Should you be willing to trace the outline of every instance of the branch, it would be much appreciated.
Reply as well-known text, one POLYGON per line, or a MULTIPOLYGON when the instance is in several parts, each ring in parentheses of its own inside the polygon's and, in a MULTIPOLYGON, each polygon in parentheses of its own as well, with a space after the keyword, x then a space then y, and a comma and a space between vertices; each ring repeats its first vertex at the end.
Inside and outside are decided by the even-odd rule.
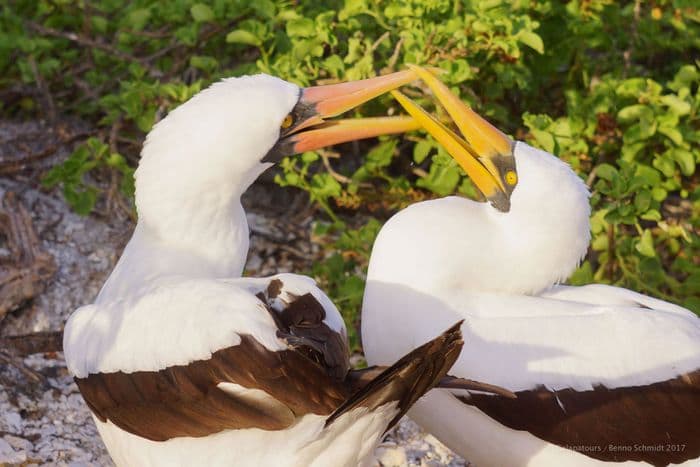
MULTIPOLYGON (((29 28, 42 35, 66 39, 79 45, 88 48, 93 48, 101 50, 111 55, 126 61, 134 62, 148 68, 151 74, 155 77, 161 76, 162 72, 152 67, 149 62, 153 59, 162 55, 161 50, 152 56, 144 59, 133 56, 114 47, 108 44, 90 39, 72 32, 61 31, 29 21, 27 24, 29 28)), ((168 49, 165 53, 171 49, 165 48, 168 49)))
POLYGON ((4 350, 12 355, 23 357, 31 354, 63 351, 62 350, 63 331, 51 331, 47 332, 41 332, 24 335, 0 337, 0 349, 4 350))

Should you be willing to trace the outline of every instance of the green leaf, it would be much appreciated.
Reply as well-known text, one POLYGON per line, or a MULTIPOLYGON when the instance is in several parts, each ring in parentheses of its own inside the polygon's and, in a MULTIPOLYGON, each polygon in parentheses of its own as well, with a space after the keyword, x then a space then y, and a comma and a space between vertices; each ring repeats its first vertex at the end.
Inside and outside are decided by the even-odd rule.
POLYGON ((648 190, 643 190, 638 192, 634 199, 635 207, 638 213, 642 213, 646 212, 649 208, 651 204, 652 198, 651 192, 648 190))
POLYGON ((639 239, 635 245, 635 249, 640 253, 645 256, 650 257, 655 257, 656 253, 654 247, 653 239, 651 231, 649 229, 645 229, 642 235, 639 239))
POLYGON ((324 199, 330 197, 336 197, 341 195, 342 188, 338 181, 333 178, 329 173, 318 173, 313 176, 311 180, 311 194, 318 199, 324 199))
POLYGON ((420 187, 425 188, 441 196, 446 196, 454 192, 460 177, 459 173, 456 167, 454 167, 433 163, 430 168, 428 175, 417 180, 416 185, 420 187))
POLYGON ((596 171, 596 176, 605 180, 611 181, 617 174, 617 169, 611 165, 606 163, 604 163, 597 166, 596 171))
POLYGON ((240 29, 229 32, 226 37, 226 43, 237 43, 249 45, 257 46, 261 45, 261 41, 252 33, 243 29, 240 29))
POLYGON ((345 70, 345 65, 339 55, 331 55, 326 58, 323 63, 324 69, 328 70, 332 76, 337 77, 341 77, 345 70))
POLYGON ((658 210, 654 209, 650 209, 645 213, 640 216, 643 220, 658 222, 662 219, 661 215, 658 210))
POLYGON ((205 56, 193 55, 190 59, 190 65, 195 68, 209 72, 213 72, 218 66, 218 61, 213 57, 209 56, 205 56))
POLYGON ((535 128, 531 128, 530 131, 534 137, 536 141, 538 146, 544 150, 551 153, 555 152, 555 141, 554 136, 550 133, 546 131, 540 130, 535 128))
POLYGON ((674 148, 670 150, 670 155, 677 163, 683 175, 690 176, 694 174, 695 170, 695 159, 693 155, 690 151, 680 148, 674 148))
POLYGON ((190 8, 190 12, 195 22, 205 22, 213 20, 215 16, 213 10, 207 5, 203 3, 196 3, 190 8))
POLYGON ((276 10, 275 4, 270 0, 256 0, 253 2, 251 2, 251 7, 261 16, 265 18, 270 19, 274 17, 276 10))
POLYGON ((415 163, 420 164, 426 159, 430 152, 433 147, 433 143, 430 140, 424 139, 418 142, 414 147, 413 154, 413 158, 415 163))
POLYGON ((691 110, 691 105, 687 102, 675 95, 663 95, 660 100, 666 105, 674 112, 678 115, 681 116, 689 114, 691 110))
POLYGON ((681 133, 678 129, 674 127, 669 127, 661 126, 658 128, 658 132, 668 137, 674 144, 679 145, 683 145, 683 137, 681 133))
POLYGON ((129 13, 125 19, 125 24, 131 29, 138 31, 142 30, 148 22, 151 16, 151 11, 147 8, 140 8, 134 10, 129 13))
POLYGON ((286 26, 286 30, 287 34, 291 37, 313 37, 315 34, 315 28, 313 20, 306 18, 300 18, 288 22, 286 26))
POLYGON ((518 34, 518 40, 531 48, 541 54, 545 53, 544 52, 544 43, 539 35, 531 31, 523 31, 518 34))
POLYGON ((87 189, 76 190, 73 186, 65 185, 63 192, 66 200, 73 210, 78 214, 84 216, 88 215, 94 207, 97 199, 97 190, 92 187, 87 187, 87 189))
POLYGON ((619 121, 624 123, 632 121, 641 120, 652 120, 654 117, 654 113, 652 109, 645 105, 634 104, 623 108, 618 112, 617 117, 619 121))
POLYGON ((593 283, 594 279, 592 267, 589 261, 584 261, 584 263, 576 270, 572 273, 567 282, 572 285, 578 286, 593 283))
POLYGON ((382 167, 386 167, 390 164, 397 145, 397 139, 390 139, 379 144, 370 150, 367 155, 367 164, 369 169, 371 170, 382 167))
POLYGON ((309 164, 318 160, 319 158, 319 154, 314 151, 306 151, 308 152, 304 152, 301 156, 301 159, 304 164, 309 164))

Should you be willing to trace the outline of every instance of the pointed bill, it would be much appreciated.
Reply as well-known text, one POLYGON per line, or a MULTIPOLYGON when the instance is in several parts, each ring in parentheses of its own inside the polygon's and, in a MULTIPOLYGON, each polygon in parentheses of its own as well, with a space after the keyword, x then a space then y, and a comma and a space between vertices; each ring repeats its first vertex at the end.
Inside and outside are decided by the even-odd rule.
POLYGON ((406 116, 382 117, 355 119, 328 120, 321 124, 285 138, 285 142, 292 146, 285 152, 294 153, 300 153, 350 141, 391 134, 397 134, 420 129, 420 124, 413 118, 406 116))
POLYGON ((429 87, 449 114, 469 145, 471 151, 495 179, 502 191, 509 197, 517 183, 517 174, 513 152, 514 142, 508 137, 480 116, 453 94, 446 85, 437 79, 433 73, 419 66, 409 65, 410 69, 415 72, 429 87))
POLYGON ((427 132, 433 136, 461 166, 477 187, 496 208, 504 212, 509 210, 510 206, 509 196, 504 191, 501 185, 488 169, 480 163, 474 149, 463 139, 440 122, 416 103, 397 90, 392 90, 392 94, 402 106, 427 132))
POLYGON ((280 138, 263 159, 264 162, 277 162, 283 157, 340 143, 383 135, 402 133, 421 128, 414 119, 406 116, 335 120, 325 120, 347 111, 393 89, 419 79, 414 70, 404 70, 398 72, 363 80, 304 88, 297 104, 289 116, 294 122, 280 131, 280 138))

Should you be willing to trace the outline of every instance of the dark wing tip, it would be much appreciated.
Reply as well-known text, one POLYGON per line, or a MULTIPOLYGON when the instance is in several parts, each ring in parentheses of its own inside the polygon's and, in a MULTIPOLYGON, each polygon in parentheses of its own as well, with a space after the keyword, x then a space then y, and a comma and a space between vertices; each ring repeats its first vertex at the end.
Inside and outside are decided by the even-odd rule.
POLYGON ((517 398, 517 394, 503 387, 469 379, 456 377, 448 375, 439 380, 441 381, 436 386, 437 388, 452 389, 460 389, 470 391, 478 391, 502 396, 511 399, 517 398))
POLYGON ((341 405, 326 421, 327 426, 343 414, 357 407, 366 407, 372 410, 391 402, 397 402, 399 411, 387 426, 387 430, 393 426, 410 408, 418 399, 440 382, 457 359, 463 344, 460 321, 432 340, 411 351, 372 380, 341 405))

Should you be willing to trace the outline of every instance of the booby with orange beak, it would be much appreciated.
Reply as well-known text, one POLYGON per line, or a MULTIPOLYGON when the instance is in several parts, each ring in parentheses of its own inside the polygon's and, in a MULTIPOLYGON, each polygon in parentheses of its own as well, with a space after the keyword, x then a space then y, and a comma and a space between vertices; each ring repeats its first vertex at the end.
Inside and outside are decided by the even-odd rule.
MULTIPOLYGON (((346 331, 341 315, 325 294, 307 277, 287 273, 265 278, 241 277, 248 249, 248 225, 239 197, 261 173, 281 157, 349 140, 411 130, 418 126, 411 117, 383 118, 354 121, 325 120, 416 78, 415 71, 405 71, 368 80, 306 89, 266 75, 226 79, 201 92, 160 121, 148 135, 136 175, 136 202, 139 218, 134 234, 94 303, 75 310, 65 327, 64 346, 66 360, 112 458, 120 466, 232 465, 245 466, 355 466, 365 461, 383 435, 421 395, 442 380, 463 345, 457 325, 387 367, 356 372, 349 369, 346 331)), ((464 380, 461 387, 488 388, 464 380)))
POLYGON ((450 130, 398 91, 392 92, 408 112, 447 149, 489 201, 478 202, 455 196, 413 204, 392 217, 381 230, 372 251, 362 311, 362 341, 369 364, 386 364, 448 324, 464 318, 465 347, 452 371, 510 389, 518 398, 486 394, 455 395, 441 389, 431 390, 408 414, 447 445, 478 466, 533 466, 660 465, 678 464, 697 465, 700 446, 700 318, 682 307, 617 287, 598 285, 575 287, 556 285, 567 278, 586 254, 590 238, 588 189, 570 167, 553 155, 508 138, 465 105, 428 71, 414 67, 453 119, 461 135, 450 130))

